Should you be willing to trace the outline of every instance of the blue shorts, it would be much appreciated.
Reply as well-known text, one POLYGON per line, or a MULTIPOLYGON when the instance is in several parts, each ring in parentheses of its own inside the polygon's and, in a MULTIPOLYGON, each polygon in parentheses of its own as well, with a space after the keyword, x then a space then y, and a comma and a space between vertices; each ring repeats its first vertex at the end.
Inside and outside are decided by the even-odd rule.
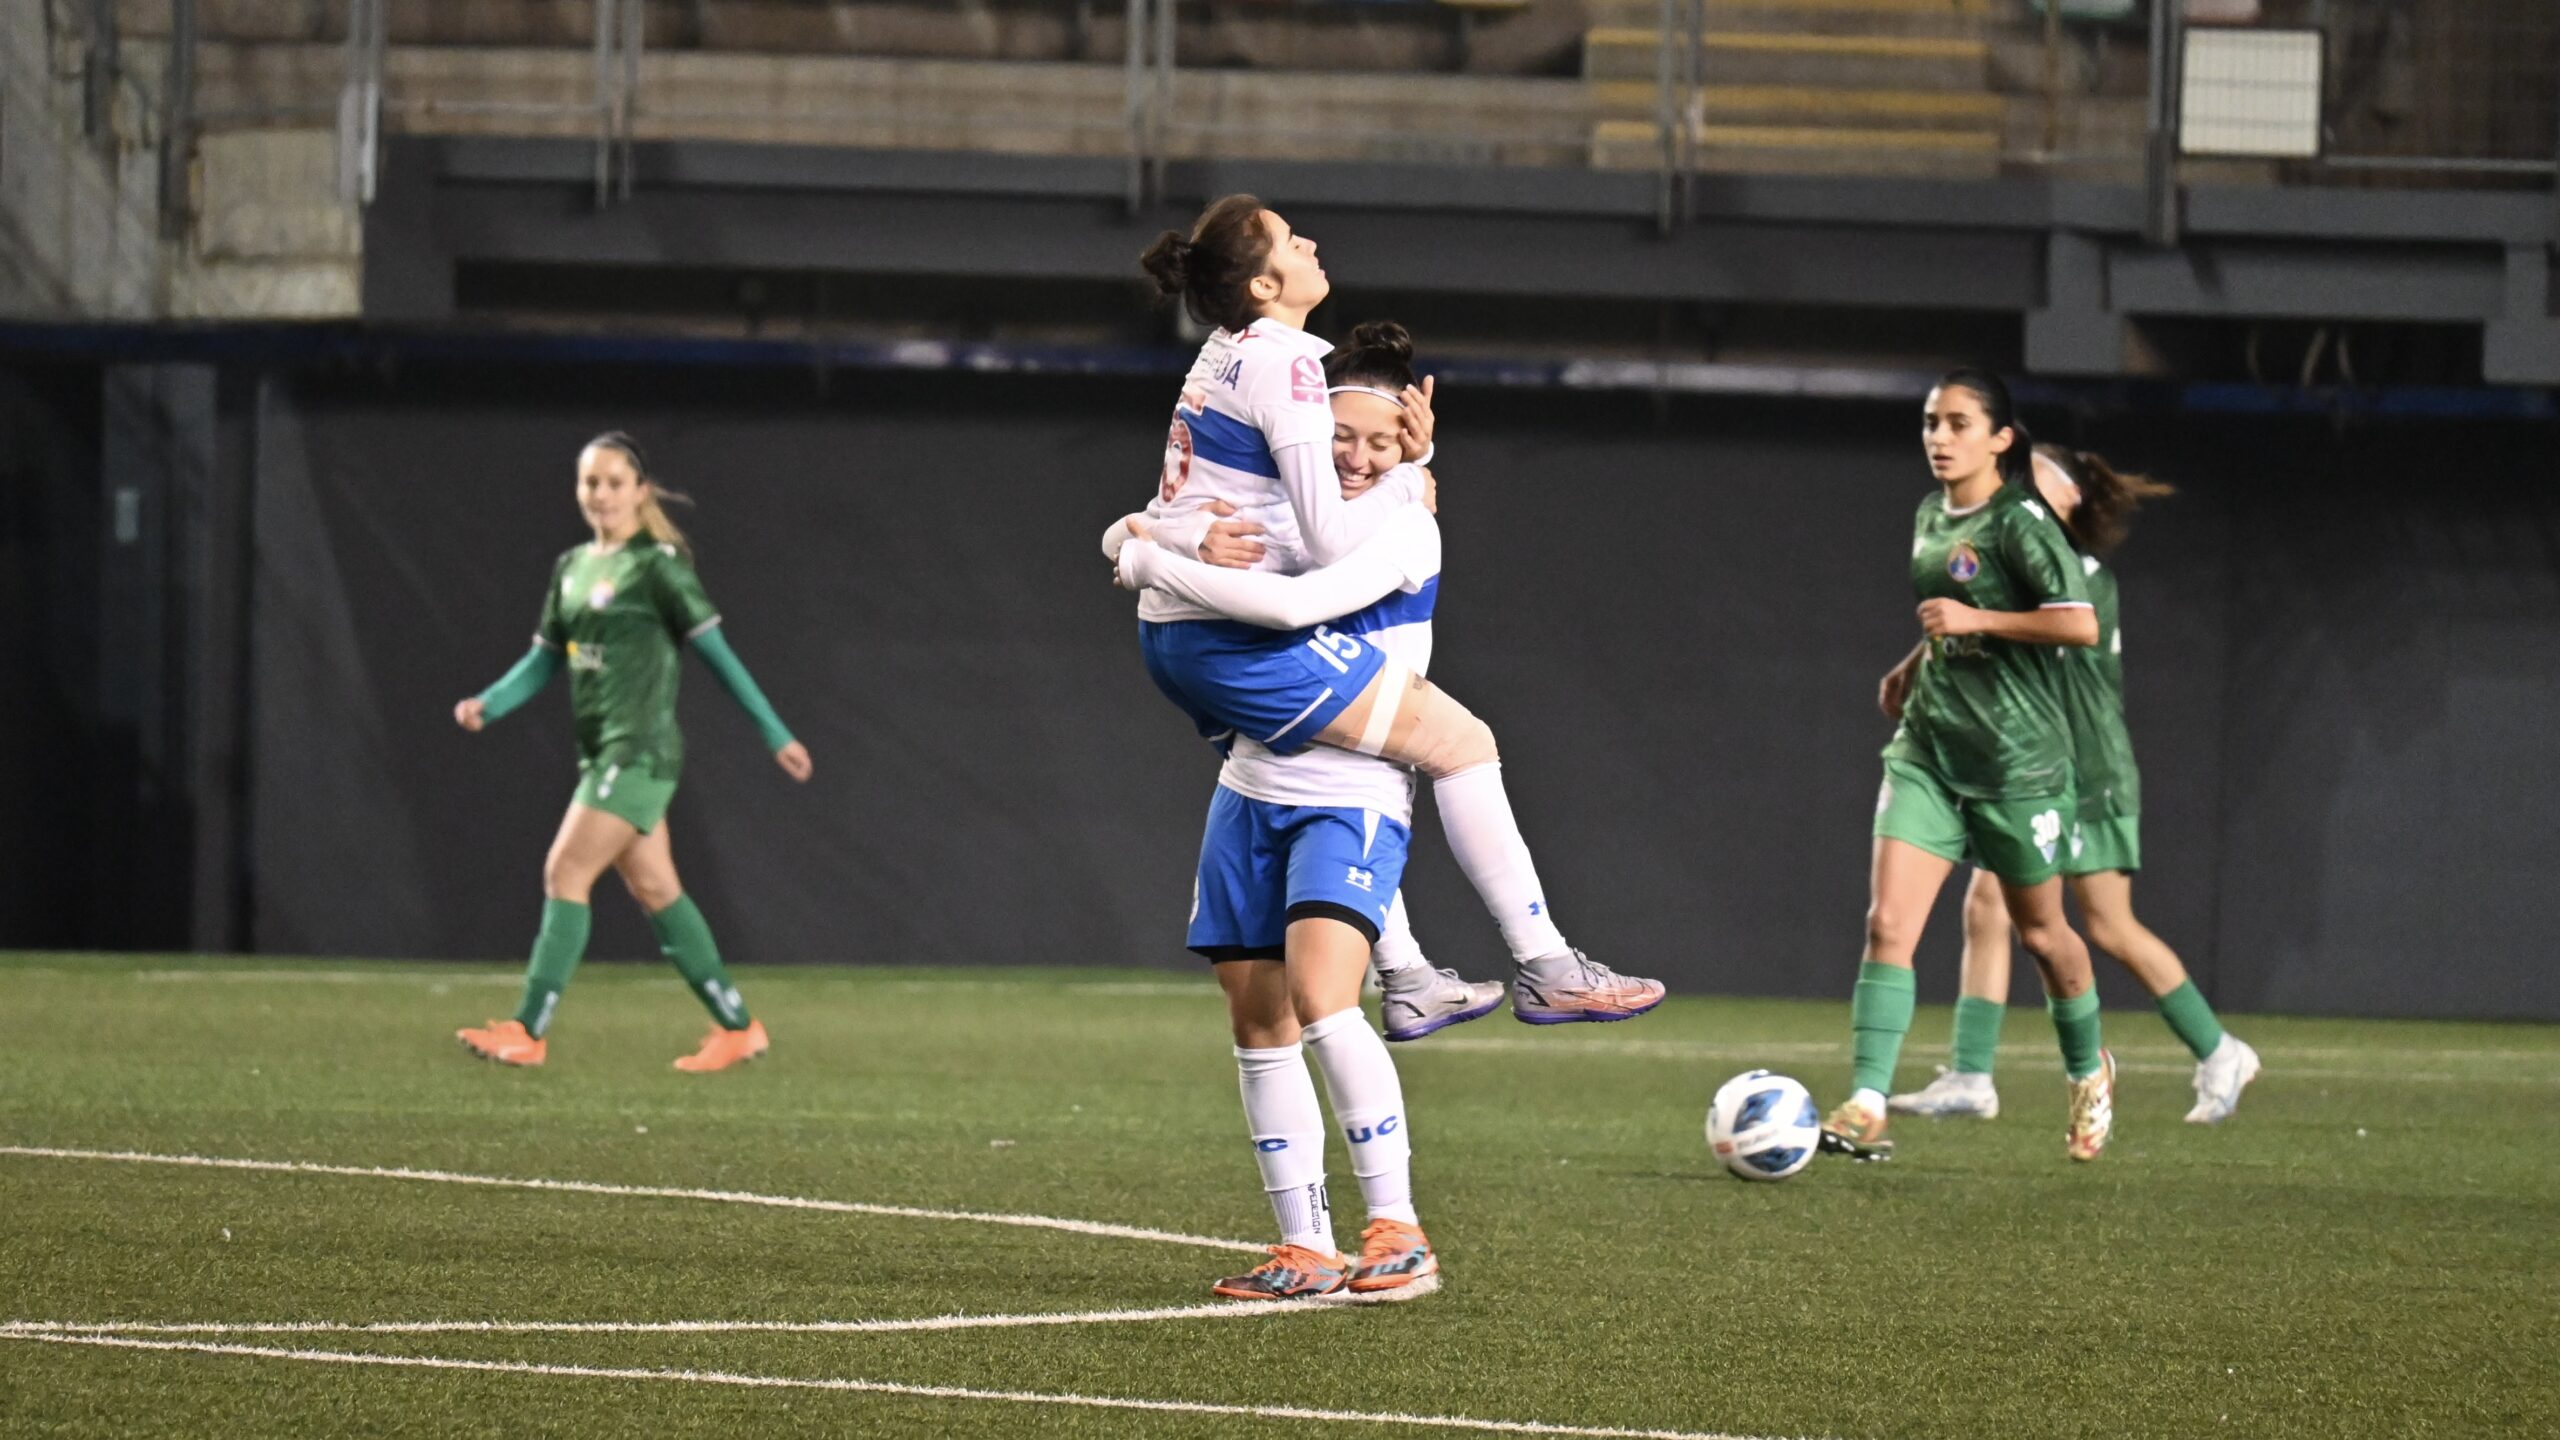
POLYGON ((1321 625, 1297 632, 1276 631, 1231 620, 1140 622, 1140 635, 1147 671, 1163 693, 1192 718, 1203 737, 1220 744, 1237 735, 1251 738, 1280 756, 1302 750, 1374 681, 1387 659, 1375 644, 1321 625))
POLYGON ((1282 958, 1287 924, 1303 918, 1331 918, 1354 926, 1374 944, 1400 882, 1409 847, 1408 827, 1390 817, 1365 809, 1289 806, 1254 800, 1222 785, 1216 789, 1205 827, 1187 947, 1213 960, 1282 958))

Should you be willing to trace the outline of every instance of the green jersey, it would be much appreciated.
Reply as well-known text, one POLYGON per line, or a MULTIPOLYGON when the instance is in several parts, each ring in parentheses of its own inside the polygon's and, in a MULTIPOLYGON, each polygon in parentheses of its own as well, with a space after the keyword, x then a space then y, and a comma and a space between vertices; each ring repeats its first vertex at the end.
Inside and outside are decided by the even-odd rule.
MULTIPOLYGON (((1956 795, 1978 799, 2020 799, 2060 794, 2072 783, 2073 754, 2054 647, 2027 645, 1977 634, 1934 638, 1907 699, 1902 724, 1884 752, 1887 757, 1926 767, 1956 795)), ((2080 560, 2042 503, 2019 487, 2003 485, 1988 501, 1962 511, 1949 511, 1941 494, 1924 499, 1916 516, 1910 575, 1919 599, 1950 598, 1981 610, 2016 612, 2090 604, 2080 560)))
POLYGON ((2065 647, 2060 656, 2061 693, 2072 739, 2078 791, 2083 806, 2114 815, 2136 815, 2140 811, 2139 778, 2124 714, 2119 597, 2115 576, 2095 555, 2081 554, 2079 560, 2100 627, 2100 641, 2095 647, 2065 647))
POLYGON ((670 780, 681 765, 683 746, 675 712, 684 642, 716 626, 721 619, 703 589, 691 562, 678 550, 642 535, 609 552, 584 543, 563 554, 555 568, 536 635, 539 644, 563 652, 570 675, 572 704, 581 761, 623 766, 646 757, 670 780))

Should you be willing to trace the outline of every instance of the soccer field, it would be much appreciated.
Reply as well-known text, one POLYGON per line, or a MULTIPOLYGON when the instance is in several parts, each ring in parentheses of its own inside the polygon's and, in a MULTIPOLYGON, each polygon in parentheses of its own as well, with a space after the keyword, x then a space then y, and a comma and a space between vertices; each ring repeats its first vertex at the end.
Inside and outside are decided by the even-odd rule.
MULTIPOLYGON (((2188 1061, 2147 1011, 2108 1015, 2122 1075, 2116 1143, 2094 1167, 2063 1159, 2063 1094, 2042 1015, 2012 1012, 2001 1120, 1898 1123, 1899 1157, 1867 1167, 1826 1159, 1790 1183, 1747 1186, 1716 1170, 1699 1137, 1705 1098, 1731 1072, 1765 1063, 1836 1099, 1846 1078, 1846 1005, 1680 998, 1633 1024, 1531 1030, 1498 1015, 1397 1050, 1415 1123, 1418 1198, 1447 1270, 1442 1292, 1403 1305, 1204 1306, 1271 1224, 1242 1135, 1222 1008, 1206 975, 1134 971, 764 970, 740 976, 775 1051, 743 1071, 689 1078, 667 1068, 698 1036, 700 1009, 667 970, 591 964, 568 997, 546 1069, 515 1072, 471 1060, 450 1032, 512 1007, 516 973, 485 967, 33 956, 0 959, 0 1409, 12 1434, 770 1433, 1160 1436, 1445 1433, 1786 1436, 2457 1435, 2560 1433, 2560 1161, 2538 1125, 2560 1098, 2560 1028, 2233 1018, 2269 1067, 2228 1126, 2185 1127, 2188 1061)), ((1904 1076, 1943 1054, 1946 1012, 1922 1012, 1904 1076)), ((1361 1221, 1336 1149, 1337 1224, 1348 1242, 1361 1221)))

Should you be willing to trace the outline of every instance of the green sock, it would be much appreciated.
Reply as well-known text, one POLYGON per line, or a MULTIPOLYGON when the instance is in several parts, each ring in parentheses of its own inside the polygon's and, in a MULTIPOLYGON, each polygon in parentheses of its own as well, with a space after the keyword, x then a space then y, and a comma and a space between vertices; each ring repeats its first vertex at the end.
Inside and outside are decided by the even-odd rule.
POLYGON ((2168 994, 2157 998, 2156 1004, 2165 1022, 2198 1060, 2206 1059, 2219 1045, 2225 1033, 2213 1010, 2190 978, 2168 994))
POLYGON ((522 998, 516 1017, 535 1038, 546 1033, 561 994, 582 959, 591 932, 591 908, 586 904, 546 899, 541 922, 526 975, 522 998))
POLYGON ((1852 998, 1854 1087, 1889 1094, 1899 1052, 1913 1016, 1916 985, 1912 969, 1862 961, 1852 998))
POLYGON ((1954 1014, 1952 1053, 1952 1069, 1959 1073, 1989 1076, 1993 1073, 1996 1051, 2005 1014, 2004 1002, 1963 995, 1957 1002, 1954 1014))
POLYGON ((2098 995, 2094 987, 2071 999, 2058 999, 2048 996, 2047 1005, 2056 1030, 2068 1077, 2074 1080, 2085 1078, 2099 1069, 2102 1043, 2098 995))
POLYGON ((650 917, 663 955, 674 964, 722 1028, 745 1030, 751 1020, 722 960, 706 920, 688 894, 650 917))

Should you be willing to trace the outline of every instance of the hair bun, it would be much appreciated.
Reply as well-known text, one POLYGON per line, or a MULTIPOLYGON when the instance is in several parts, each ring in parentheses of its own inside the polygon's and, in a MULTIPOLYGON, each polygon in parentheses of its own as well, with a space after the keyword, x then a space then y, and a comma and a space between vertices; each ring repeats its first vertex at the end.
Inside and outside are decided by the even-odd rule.
POLYGON ((1388 362, 1400 367, 1409 365, 1415 352, 1412 337, 1405 327, 1393 321, 1368 321, 1356 325, 1349 334, 1348 347, 1367 358, 1388 362))
POLYGON ((1180 232, 1166 229, 1142 253, 1139 264, 1164 297, 1183 296, 1187 287, 1195 246, 1180 232))

